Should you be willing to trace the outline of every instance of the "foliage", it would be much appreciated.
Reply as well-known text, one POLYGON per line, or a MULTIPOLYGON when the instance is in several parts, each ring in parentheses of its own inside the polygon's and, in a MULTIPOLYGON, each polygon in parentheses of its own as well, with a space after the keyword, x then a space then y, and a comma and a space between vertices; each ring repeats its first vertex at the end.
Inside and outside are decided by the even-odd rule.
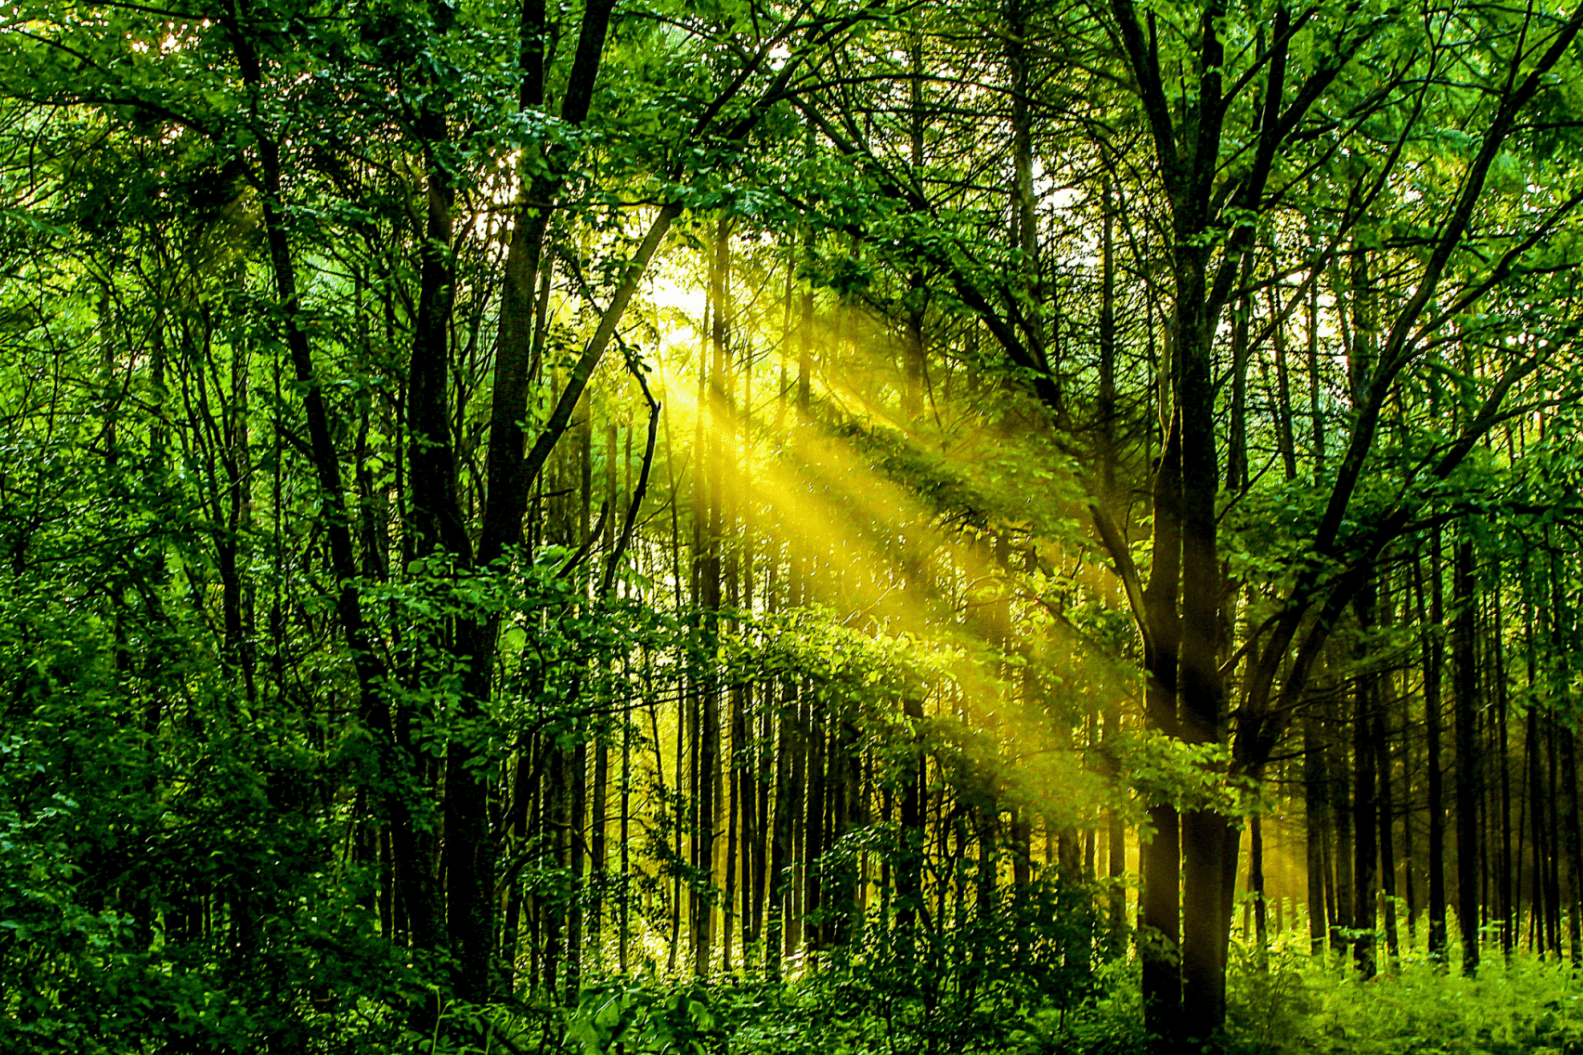
MULTIPOLYGON (((571 1055, 747 1052, 763 1055, 809 1055, 820 1052, 879 1055, 908 1052, 1010 1052, 1022 1055, 1136 1055, 1155 1050, 1136 1022, 1137 963, 1113 962, 1097 967, 1081 995, 1044 990, 1011 964, 993 964, 969 999, 955 990, 977 969, 970 963, 943 971, 932 1002, 916 987, 918 975, 858 956, 787 983, 738 978, 713 983, 613 980, 591 984, 577 1007, 564 1012, 559 1049, 571 1055)), ((1583 1049, 1583 994, 1567 965, 1519 955, 1471 980, 1417 958, 1366 983, 1328 958, 1315 959, 1291 946, 1280 946, 1261 959, 1246 949, 1235 961, 1226 1051, 1245 1055, 1340 1055, 1418 1051, 1443 1055, 1570 1055, 1583 1049)))
POLYGON ((1517 1055, 1522 1052, 1567 1055, 1583 1050, 1583 994, 1571 965, 1520 954, 1487 962, 1474 979, 1415 955, 1397 967, 1367 980, 1322 958, 1317 960, 1290 947, 1274 952, 1265 971, 1249 956, 1243 957, 1236 978, 1236 997, 1230 1029, 1244 1052, 1274 1055, 1373 1055, 1408 1051, 1450 1055, 1517 1055))
POLYGON ((589 987, 566 1021, 565 1050, 589 1053, 739 1052, 766 1055, 824 1052, 869 1053, 1123 1051, 1131 1009, 1127 966, 1099 964, 1093 953, 1096 921, 1081 891, 1062 891, 1056 883, 1040 882, 1015 903, 972 909, 956 928, 931 923, 909 937, 886 932, 872 920, 861 943, 834 951, 787 984, 757 978, 638 984, 618 979, 589 987))
POLYGON ((191 1045, 234 1051, 372 1051, 389 1039, 388 1010, 407 1001, 414 979, 413 963, 380 939, 367 907, 370 876, 354 863, 332 864, 325 849, 345 833, 344 804, 324 797, 332 756, 290 713, 246 706, 233 690, 180 666, 143 677, 121 669, 115 637, 129 628, 85 598, 73 606, 43 593, 12 597, 2 675, 15 690, 6 716, 10 734, 0 751, 0 1045, 8 1051, 137 1052, 191 1045), (179 709, 177 720, 154 727, 134 705, 179 709), (228 924, 207 926, 209 912, 229 916, 228 924))

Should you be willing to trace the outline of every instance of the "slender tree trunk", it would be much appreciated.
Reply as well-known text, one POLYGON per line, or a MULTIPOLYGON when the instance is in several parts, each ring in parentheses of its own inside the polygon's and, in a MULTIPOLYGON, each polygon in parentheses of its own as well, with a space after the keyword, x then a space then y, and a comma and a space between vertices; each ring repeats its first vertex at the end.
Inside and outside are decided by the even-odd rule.
POLYGON ((586 889, 587 801, 588 743, 582 740, 568 753, 567 770, 566 864, 569 882, 569 900, 566 906, 565 977, 565 1001, 568 1006, 575 1006, 580 991, 584 945, 584 929, 583 897, 586 889))
MULTIPOLYGON (((1572 724, 1562 723, 1560 730, 1561 793, 1558 806, 1561 812, 1562 841, 1566 860, 1567 894, 1565 913, 1568 924, 1570 952, 1574 967, 1583 966, 1583 830, 1583 819, 1580 815, 1576 737, 1572 724)), ((1571 609, 1565 602, 1562 591, 1561 564, 1556 548, 1549 547, 1550 555, 1548 574, 1551 604, 1550 643, 1559 667, 1555 683, 1563 686, 1570 683, 1573 663, 1567 645, 1566 625, 1571 622, 1571 609)))
POLYGON ((781 699, 778 710, 774 780, 775 789, 768 888, 769 916, 766 929, 766 966, 771 978, 779 978, 783 949, 783 939, 790 911, 786 873, 791 863, 791 847, 793 822, 791 762, 795 753, 795 687, 788 678, 785 683, 786 695, 781 699))
MULTIPOLYGON (((1396 861, 1394 841, 1395 803, 1392 754, 1390 750, 1392 739, 1387 719, 1388 709, 1387 700, 1393 688, 1388 673, 1377 683, 1371 736, 1372 744, 1377 754, 1377 777, 1378 785, 1377 808, 1380 888, 1383 896, 1383 923, 1389 967, 1399 962, 1400 954, 1397 914, 1396 861), (1383 687, 1385 699, 1379 695, 1383 687)), ((1382 607, 1389 612, 1389 604, 1382 607)))
MULTIPOLYGON (((1277 324, 1272 332, 1273 364, 1276 382, 1275 407, 1277 448, 1282 461, 1284 477, 1289 483, 1297 477, 1297 466, 1291 397, 1290 369, 1288 365, 1285 326, 1277 324)), ((1269 289, 1271 319, 1278 319, 1283 309, 1276 296, 1280 284, 1272 283, 1269 289)))
POLYGON ((1545 793, 1551 808, 1547 811, 1548 826, 1547 845, 1550 852, 1547 873, 1547 924, 1550 948, 1558 960, 1562 953, 1560 933, 1561 929, 1561 864, 1563 856, 1560 819, 1562 795, 1558 782, 1560 769, 1558 755, 1559 723, 1552 714, 1544 723, 1546 732, 1545 771, 1545 793))
POLYGON ((1455 614, 1455 724, 1457 759, 1456 777, 1458 914, 1463 946, 1463 974, 1474 976, 1479 964, 1479 859, 1477 804, 1480 787, 1479 761, 1476 746, 1476 671, 1474 667, 1475 617, 1473 580, 1474 562, 1472 542, 1465 537, 1457 541, 1453 581, 1455 614))
MULTIPOLYGON (((340 468, 322 385, 314 365, 309 331, 302 314, 297 273, 284 220, 283 167, 279 143, 262 127, 260 114, 263 73, 246 4, 237 5, 234 18, 219 20, 230 35, 242 83, 251 97, 249 106, 263 183, 259 206, 284 341, 295 382, 300 386, 323 529, 328 542, 331 568, 340 587, 336 595, 336 615, 359 685, 358 718, 373 734, 381 776, 395 782, 415 770, 402 717, 393 718, 382 688, 386 673, 372 646, 357 584, 357 568, 340 468)), ((391 857, 398 876, 395 886, 403 906, 405 929, 415 947, 431 951, 440 944, 441 913, 437 886, 407 805, 399 793, 388 796, 391 857)))
MULTIPOLYGON (((745 801, 742 793, 746 783, 746 732, 743 687, 739 682, 727 690, 728 711, 726 721, 729 741, 724 751, 726 829, 722 865, 723 884, 721 940, 723 972, 733 971, 733 946, 736 938, 739 857, 745 866, 747 853, 739 826, 745 801)), ((736 368, 729 351, 724 360, 726 375, 717 430, 721 437, 722 523, 727 599, 733 609, 740 606, 742 534, 738 520, 737 501, 739 493, 736 445, 731 441, 736 423, 736 368)))
MULTIPOLYGON (((1230 428, 1226 446, 1227 470, 1226 487, 1233 492, 1240 493, 1247 490, 1249 479, 1249 467, 1247 445, 1247 377, 1250 354, 1249 331, 1252 312, 1252 294, 1245 292, 1236 301, 1232 312, 1231 333, 1232 346, 1230 428)), ((1240 285, 1243 290, 1250 290, 1254 266, 1253 254, 1245 251, 1242 255, 1240 285)))
POLYGON ((1350 785, 1347 747, 1340 741, 1341 731, 1347 727, 1342 717, 1342 704, 1336 699, 1328 708, 1332 731, 1332 739, 1328 746, 1327 761, 1335 833, 1334 846, 1334 869, 1336 889, 1334 927, 1332 933, 1332 948, 1338 951, 1351 949, 1353 944, 1345 934, 1357 926, 1355 811, 1353 803, 1353 789, 1350 785))
MULTIPOLYGON (((709 334, 710 364, 700 370, 709 380, 701 380, 700 416, 712 424, 700 439, 703 455, 697 480, 705 490, 699 507, 701 543, 698 561, 699 601, 704 613, 706 637, 712 641, 718 632, 718 614, 721 604, 724 497, 722 433, 729 311, 726 301, 730 252, 730 233, 727 219, 722 217, 716 228, 709 276, 712 316, 709 334)), ((710 890, 715 876, 716 832, 720 799, 720 692, 715 671, 705 671, 700 687, 695 789, 697 803, 693 861, 698 883, 692 896, 693 971, 700 978, 708 974, 713 942, 714 905, 710 890)))
MULTIPOLYGON (((1416 873, 1420 867, 1415 830, 1417 803, 1414 775, 1418 766, 1417 740, 1412 734, 1412 694, 1406 689, 1410 680, 1404 672, 1396 719, 1402 732, 1402 803, 1399 808, 1402 818, 1403 889, 1408 950, 1416 949, 1417 933, 1417 919, 1420 906, 1416 873)), ((1404 623, 1412 620, 1411 599, 1404 598, 1402 616, 1404 623)), ((1412 584, 1416 595, 1421 597, 1421 585, 1415 559, 1412 584)), ((1418 630, 1421 635, 1425 627, 1420 616, 1418 630)))
POLYGON ((1326 847, 1329 839, 1328 776, 1324 738, 1319 716, 1311 710, 1303 718, 1304 750, 1304 780, 1307 892, 1311 956, 1319 957, 1324 951, 1329 930, 1326 891, 1326 847))
POLYGON ((1309 293, 1306 306, 1306 361, 1308 377, 1308 399, 1311 430, 1311 444, 1316 475, 1324 469, 1326 460, 1326 441, 1325 418, 1321 395, 1323 383, 1318 352, 1320 325, 1318 305, 1320 282, 1312 281, 1309 285, 1309 293))
MULTIPOLYGON (((548 752, 544 815, 552 861, 556 867, 564 867, 567 850, 568 806, 568 783, 566 771, 566 752, 557 745, 545 745, 548 752)), ((564 956, 564 932, 565 910, 560 898, 549 898, 543 908, 543 982, 545 991, 553 1001, 560 996, 561 967, 564 956)))
POLYGON ((1562 839, 1566 861, 1566 901, 1564 913, 1567 921, 1570 954, 1575 967, 1583 962, 1583 922, 1580 918, 1580 881, 1583 877, 1583 838, 1580 833, 1578 772, 1575 734, 1570 727, 1563 725, 1559 731, 1561 754, 1561 788, 1560 799, 1562 839))
POLYGON ((1530 875, 1529 930, 1529 952, 1543 960, 1547 952, 1546 909, 1548 860, 1549 853, 1546 844, 1546 828, 1543 817, 1544 809, 1542 770, 1542 742, 1541 723, 1537 712, 1531 711, 1527 725, 1524 748, 1525 792, 1529 830, 1532 842, 1532 865, 1530 875))
POLYGON ((1267 917, 1263 822, 1262 813, 1255 812, 1250 819, 1250 838, 1248 887, 1252 900, 1255 942, 1260 964, 1264 964, 1267 955, 1269 938, 1267 917))
MULTIPOLYGON (((1120 957, 1125 953, 1128 928, 1125 879, 1126 873, 1126 830, 1124 816, 1119 808, 1107 809, 1107 873, 1110 880, 1107 893, 1109 936, 1108 948, 1113 957, 1120 957)), ((1106 740, 1119 741, 1121 734, 1121 718, 1119 706, 1113 706, 1107 712, 1104 736, 1106 740)))
POLYGON ((1493 692, 1496 708, 1496 731, 1499 772, 1498 833, 1499 837, 1498 860, 1496 867, 1500 918, 1500 933, 1503 956, 1510 960, 1516 939, 1517 917, 1513 885, 1514 864, 1512 842, 1508 695, 1504 677, 1503 623, 1499 601, 1500 569, 1497 561, 1495 576, 1495 602, 1492 606, 1492 630, 1489 651, 1492 655, 1493 692))
POLYGON ((1441 697, 1443 652, 1442 631, 1444 627, 1440 534, 1437 528, 1432 534, 1429 561, 1431 585, 1431 602, 1427 624, 1422 619, 1423 597, 1419 596, 1420 622, 1427 627, 1423 647, 1426 742, 1426 768, 1428 827, 1428 905, 1427 950, 1432 961, 1445 962, 1448 944, 1444 849, 1445 838, 1444 829, 1445 808, 1441 749, 1442 703, 1441 697))
POLYGON ((788 808, 790 835, 788 842, 789 855, 788 860, 793 872, 787 888, 786 938, 787 954, 794 953, 804 942, 804 917, 807 910, 806 896, 810 870, 807 853, 806 812, 810 795, 807 785, 810 774, 810 759, 813 736, 808 719, 810 706, 804 684, 799 680, 788 703, 792 709, 791 718, 793 729, 790 792, 788 808))
POLYGON ((767 967, 778 935, 769 934, 769 919, 774 915, 769 893, 773 881, 773 858, 774 822, 771 811, 771 792, 779 761, 773 750, 776 745, 774 703, 776 692, 775 682, 758 686, 759 711, 758 726, 758 764, 755 777, 757 839, 753 891, 753 929, 760 963, 767 967))
MULTIPOLYGON (((630 849, 631 843, 630 825, 632 814, 631 804, 632 772, 632 728, 630 722, 624 719, 621 725, 621 750, 619 796, 620 803, 618 852, 620 873, 614 884, 618 898, 618 968, 623 975, 627 972, 629 964, 629 946, 631 935, 630 911, 633 897, 630 849)), ((643 658, 645 683, 648 688, 647 656, 646 651, 643 658)), ((630 432, 629 435, 628 463, 630 464, 630 432)))
MULTIPOLYGON (((910 957, 913 949, 914 933, 924 906, 922 879, 926 837, 924 809, 925 774, 925 758, 921 746, 909 750, 905 757, 902 781, 900 812, 900 843, 896 865, 896 904, 897 948, 901 956, 910 957)), ((923 703, 917 696, 910 694, 904 697, 903 706, 910 740, 916 744, 921 734, 923 703)))
MULTIPOLYGON (((1373 977, 1376 970, 1374 935, 1376 915, 1378 845, 1377 806, 1378 774, 1376 769, 1378 750, 1371 738, 1374 731, 1377 706, 1377 674, 1366 668, 1356 677, 1353 722, 1353 802, 1352 817, 1354 878, 1353 926, 1358 934, 1352 945, 1356 967, 1365 979, 1373 977)), ((1372 582, 1360 592, 1354 606, 1361 634, 1366 637, 1374 629, 1375 589, 1372 582)), ((1358 661, 1365 664, 1370 662, 1361 644, 1358 661)))
POLYGON ((826 721, 812 697, 805 702, 804 726, 807 748, 807 790, 805 798, 803 850, 804 884, 802 914, 804 921, 804 943, 811 962, 824 947, 825 928, 822 922, 825 910, 823 858, 826 850, 828 792, 826 766, 826 721))
MULTIPOLYGON (((427 179, 428 214, 424 241, 420 250, 420 288, 408 382, 409 474, 416 533, 424 550, 445 552, 461 571, 471 565, 473 553, 460 504, 448 416, 449 333, 454 300, 455 266, 452 250, 454 187, 452 177, 437 160, 448 138, 444 96, 436 91, 418 116, 419 134, 432 152, 427 179)), ((446 837, 441 844, 446 897, 446 931, 457 966, 455 993, 465 1001, 482 1001, 488 996, 493 917, 493 846, 488 830, 488 783, 469 743, 454 737, 446 746, 443 810, 446 837)), ((478 718, 488 697, 495 642, 490 628, 463 623, 454 633, 453 646, 464 667, 461 690, 464 718, 478 718)), ((455 16, 450 9, 435 3, 430 7, 437 31, 445 34, 455 16)))
MULTIPOLYGON (((530 826, 535 818, 536 789, 532 780, 536 737, 530 735, 519 751, 513 767, 512 794, 511 838, 507 844, 512 853, 525 854, 532 834, 530 826)), ((526 904, 525 885, 514 873, 521 870, 516 868, 507 873, 509 882, 501 940, 502 957, 506 970, 506 992, 515 992, 519 971, 521 931, 526 904)), ((530 940, 529 956, 534 955, 530 940)))

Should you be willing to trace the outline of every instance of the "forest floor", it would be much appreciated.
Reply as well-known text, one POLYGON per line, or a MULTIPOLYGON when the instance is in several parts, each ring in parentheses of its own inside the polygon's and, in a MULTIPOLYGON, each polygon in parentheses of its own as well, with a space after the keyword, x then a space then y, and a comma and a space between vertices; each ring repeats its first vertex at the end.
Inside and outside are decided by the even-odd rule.
MULTIPOLYGON (((1029 999, 1030 990, 1016 978, 985 985, 968 1000, 904 990, 859 967, 823 970, 786 985, 760 981, 671 982, 616 979, 587 988, 577 1009, 498 1017, 495 1025, 517 1051, 589 1054, 663 1052, 733 1055, 1147 1055, 1158 1050, 1140 1024, 1137 972, 1130 963, 1118 963, 1102 970, 1090 997, 1077 1009, 1029 999)), ((1583 971, 1524 953, 1490 956, 1472 979, 1461 974, 1455 948, 1449 970, 1414 955, 1365 981, 1335 958, 1317 961, 1295 947, 1272 952, 1263 968, 1249 955, 1240 955, 1231 977, 1229 1037, 1212 1050, 1239 1055, 1583 1055, 1583 971)))
MULTIPOLYGON (((583 1053, 676 1050, 754 1055, 966 1055, 970 1053, 1145 1055, 1155 1049, 1139 1025, 1137 970, 1121 962, 1104 970, 1092 998, 1077 1009, 1007 999, 1020 987, 988 985, 974 1002, 921 1000, 915 993, 888 992, 860 969, 826 971, 791 984, 634 985, 629 981, 593 989, 564 1022, 564 1049, 583 1053)), ((1274 951, 1263 970, 1246 954, 1233 969, 1229 1035, 1220 1049, 1238 1055, 1518 1055, 1572 1055, 1583 1052, 1583 975, 1566 963, 1544 962, 1528 954, 1488 958, 1475 977, 1464 977, 1454 956, 1449 970, 1412 956, 1366 981, 1335 959, 1320 963, 1294 949, 1274 951)))
POLYGON ((1237 1039, 1247 1052, 1394 1055, 1398 1053, 1503 1055, 1583 1052, 1583 974, 1570 964, 1518 952, 1508 958, 1488 953, 1474 978, 1460 973, 1460 956, 1454 948, 1450 970, 1432 963, 1419 952, 1366 981, 1335 961, 1320 965, 1295 951, 1275 954, 1266 973, 1245 964, 1233 974, 1232 1014, 1237 1039))

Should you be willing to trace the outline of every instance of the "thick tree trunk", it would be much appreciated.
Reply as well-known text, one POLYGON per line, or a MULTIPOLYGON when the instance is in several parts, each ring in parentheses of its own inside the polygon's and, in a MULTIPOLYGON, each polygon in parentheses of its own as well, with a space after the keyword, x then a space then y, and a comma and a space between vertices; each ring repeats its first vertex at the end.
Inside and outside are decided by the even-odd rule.
MULTIPOLYGON (((1175 203, 1173 222, 1177 240, 1172 261, 1176 300, 1172 334, 1177 346, 1177 414, 1180 425, 1181 623, 1179 663, 1180 731, 1187 744, 1221 743, 1227 691, 1220 668, 1220 647, 1225 635, 1222 570, 1218 553, 1216 501, 1220 483, 1214 416, 1213 319, 1207 276, 1208 249, 1202 241, 1208 218, 1198 212, 1208 204, 1197 196, 1175 203)), ((1225 1016, 1227 954, 1235 861, 1239 846, 1237 827, 1230 818, 1213 809, 1196 809, 1183 814, 1182 964, 1185 1037, 1206 1040, 1221 1030, 1225 1016)), ((1220 55, 1210 29, 1205 47, 1220 55)), ((1208 142, 1217 138, 1204 128, 1208 142)))
MULTIPOLYGON (((1141 844, 1142 889, 1140 893, 1138 937, 1145 1021, 1148 1031, 1168 1047, 1178 1044, 1182 1035, 1182 1002, 1180 952, 1180 825, 1176 807, 1168 801, 1153 801, 1146 807, 1153 834, 1141 844)), ((1146 720, 1150 728, 1172 736, 1178 735, 1177 694, 1177 656, 1180 531, 1180 466, 1177 424, 1173 421, 1156 476, 1153 568, 1145 597, 1149 633, 1146 642, 1146 720)))

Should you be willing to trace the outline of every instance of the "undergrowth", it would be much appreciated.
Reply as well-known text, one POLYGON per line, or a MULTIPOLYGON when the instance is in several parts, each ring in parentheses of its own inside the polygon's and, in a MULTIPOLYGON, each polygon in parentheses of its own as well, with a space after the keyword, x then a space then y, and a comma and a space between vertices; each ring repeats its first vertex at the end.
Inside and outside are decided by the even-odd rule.
MULTIPOLYGON (((1076 1004, 1034 998, 1034 990, 1015 982, 999 996, 991 985, 971 1004, 926 1007, 907 995, 882 992, 860 967, 832 968, 794 982, 738 981, 710 984, 624 983, 590 991, 548 1046, 533 1048, 591 1055, 608 1052, 760 1055, 1143 1055, 1156 1049, 1140 1026, 1138 974, 1131 962, 1101 966, 1091 990, 1076 1004)), ((1295 950, 1276 950, 1261 962, 1244 953, 1234 957, 1227 1034, 1220 1050, 1245 1055, 1583 1055, 1583 980, 1569 966, 1524 955, 1487 960, 1475 978, 1416 957, 1365 981, 1334 957, 1313 958, 1295 950)))
POLYGON ((1366 980, 1335 957, 1317 959, 1290 949, 1273 952, 1264 970, 1250 957, 1243 957, 1232 975, 1231 1032, 1240 1051, 1277 1055, 1396 1055, 1409 1052, 1415 1055, 1583 1055, 1583 977, 1567 964, 1519 953, 1508 959, 1489 955, 1473 978, 1463 975, 1455 955, 1448 964, 1436 964, 1421 955, 1408 957, 1366 980))

